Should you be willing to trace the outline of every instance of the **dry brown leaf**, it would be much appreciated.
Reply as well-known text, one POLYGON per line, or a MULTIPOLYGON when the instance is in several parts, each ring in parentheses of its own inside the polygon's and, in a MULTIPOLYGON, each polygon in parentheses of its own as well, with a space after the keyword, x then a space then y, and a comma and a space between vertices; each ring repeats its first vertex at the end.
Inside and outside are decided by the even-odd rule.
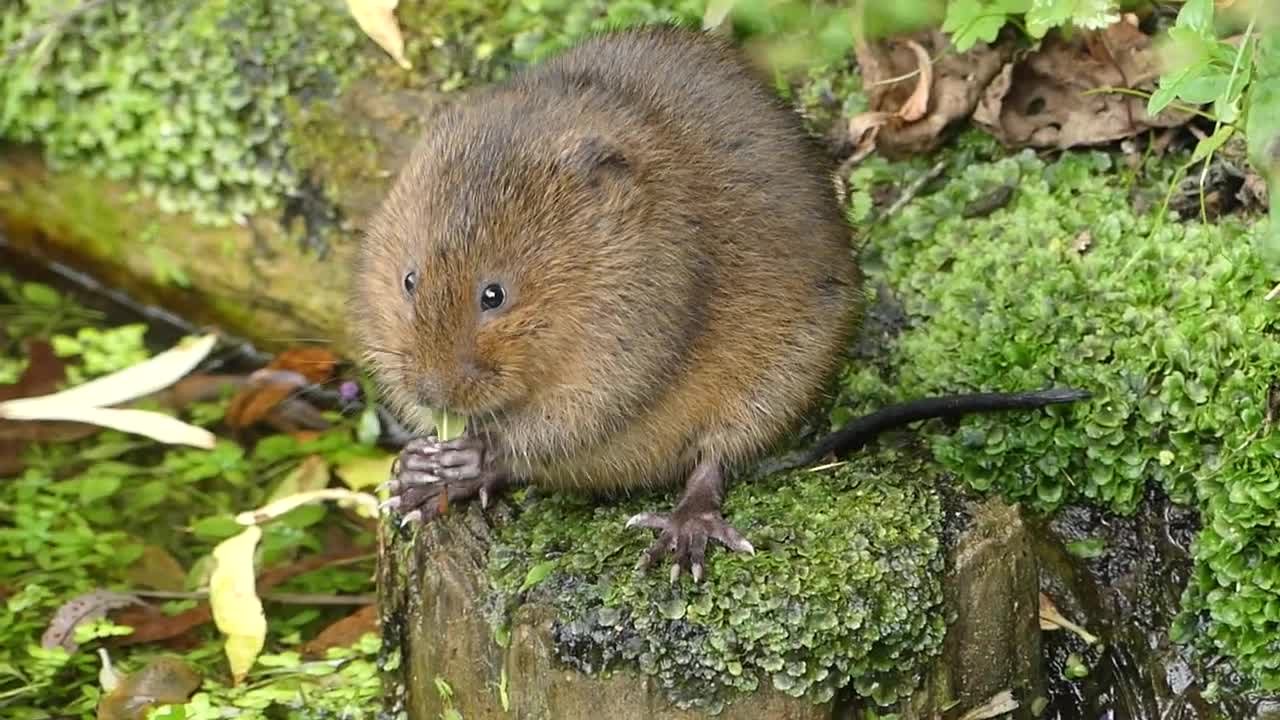
POLYGON ((126 571, 126 578, 135 586, 164 591, 180 591, 184 589, 186 580, 186 572, 178 561, 163 548, 153 545, 145 545, 142 554, 126 571))
POLYGON ((1009 147, 1067 148, 1112 142, 1155 128, 1172 127, 1186 123, 1190 116, 1170 109, 1153 118, 1146 113, 1146 98, 1118 93, 1096 92, 1109 87, 1151 91, 1159 73, 1158 61, 1149 36, 1123 20, 1100 32, 1083 34, 1069 39, 1055 33, 1045 38, 1039 48, 1001 67, 999 77, 988 86, 972 118, 1009 147))
POLYGON ((228 425, 242 429, 264 421, 280 431, 291 432, 302 429, 325 429, 329 424, 317 410, 302 398, 293 397, 296 391, 304 386, 322 384, 332 379, 338 360, 332 352, 323 348, 306 347, 293 349, 282 352, 263 368, 251 374, 229 404, 226 414, 228 425))
POLYGON ((907 40, 906 45, 915 53, 918 64, 918 77, 916 87, 912 94, 898 110, 896 116, 906 123, 913 123, 924 117, 927 111, 932 83, 932 62, 927 51, 918 43, 913 40, 907 40))
POLYGON ((87 621, 102 618, 111 610, 136 604, 142 604, 141 600, 134 595, 104 590, 95 590, 75 597, 61 606, 55 613, 41 639, 42 648, 62 647, 69 652, 74 652, 78 646, 74 639, 74 632, 77 626, 87 621))
POLYGON ((873 111, 867 111, 850 118, 848 125, 848 134, 854 148, 852 154, 845 162, 846 166, 858 163, 874 151, 876 146, 876 139, 882 127, 894 116, 890 113, 873 111))
POLYGON ((199 686, 202 678, 196 670, 181 659, 172 657, 157 657, 137 671, 119 679, 113 688, 104 688, 107 692, 102 696, 97 709, 97 720, 145 720, 150 709, 167 704, 180 704, 186 702, 199 686))
POLYGON ((305 657, 322 658, 327 649, 334 647, 346 647, 352 645, 367 633, 378 631, 378 606, 370 604, 324 628, 318 635, 299 649, 305 657))
POLYGON ((1012 53, 1007 44, 990 46, 980 43, 962 54, 953 52, 945 35, 939 29, 911 34, 900 39, 854 43, 857 60, 867 93, 870 111, 890 113, 895 119, 881 127, 875 140, 877 148, 889 158, 932 151, 942 143, 944 132, 953 125, 969 117, 977 106, 983 92, 1012 53), (922 103, 926 110, 913 121, 907 122, 902 118, 914 116, 922 103), (931 75, 925 86, 922 67, 931 75), (931 57, 938 58, 933 63, 921 63, 931 57))
MULTIPOLYGON (((0 477, 16 475, 25 469, 24 452, 33 443, 69 442, 95 434, 102 429, 95 426, 81 423, 49 421, 11 421, 0 418, 0 477)), ((43 339, 31 339, 26 341, 28 365, 16 383, 0 385, 0 401, 42 395, 54 392, 65 379, 65 363, 53 353, 50 343, 43 339)))
POLYGON ((347 0, 348 9, 362 30, 381 47, 403 68, 407 70, 412 68, 411 64, 404 56, 404 40, 394 13, 399 0, 347 0))

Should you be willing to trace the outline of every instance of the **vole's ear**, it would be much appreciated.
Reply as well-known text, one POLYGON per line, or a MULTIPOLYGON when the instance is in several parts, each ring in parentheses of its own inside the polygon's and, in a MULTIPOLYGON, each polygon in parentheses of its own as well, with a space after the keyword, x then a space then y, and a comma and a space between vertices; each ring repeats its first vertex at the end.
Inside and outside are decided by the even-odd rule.
POLYGON ((582 177, 587 184, 595 190, 620 189, 630 185, 634 177, 635 168, 632 160, 622 148, 606 138, 594 135, 572 139, 561 157, 561 161, 567 170, 582 177))

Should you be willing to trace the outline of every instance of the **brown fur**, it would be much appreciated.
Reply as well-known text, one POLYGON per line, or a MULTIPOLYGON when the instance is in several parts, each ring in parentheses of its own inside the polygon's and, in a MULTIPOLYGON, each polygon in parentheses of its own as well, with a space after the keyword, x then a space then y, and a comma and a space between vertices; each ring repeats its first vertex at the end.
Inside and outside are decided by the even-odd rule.
POLYGON ((849 246, 849 231, 834 195, 831 162, 738 52, 708 35, 668 28, 649 28, 597 37, 443 113, 417 148, 368 228, 355 275, 354 327, 374 375, 394 408, 410 419, 422 403, 470 416, 514 475, 541 485, 606 490, 680 481, 700 458, 738 466, 769 448, 810 407, 841 358, 860 303, 860 277, 849 246), (481 318, 479 290, 491 281, 503 281, 509 296, 502 310, 481 318), (411 269, 420 276, 412 296, 401 285, 411 269))

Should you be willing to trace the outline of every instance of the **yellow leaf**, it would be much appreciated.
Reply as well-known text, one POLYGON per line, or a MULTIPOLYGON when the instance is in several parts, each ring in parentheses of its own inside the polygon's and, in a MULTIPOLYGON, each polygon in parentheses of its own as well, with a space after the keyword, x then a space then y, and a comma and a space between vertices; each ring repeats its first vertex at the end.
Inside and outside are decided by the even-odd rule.
POLYGON ((330 480, 329 466, 324 458, 318 455, 308 455, 302 461, 292 472, 283 479, 267 499, 269 502, 300 493, 323 489, 327 486, 330 480))
POLYGON ((404 69, 411 69, 412 65, 403 55, 404 43, 394 12, 399 0, 347 0, 348 9, 361 29, 382 48, 404 69))
POLYGON ((329 500, 338 501, 340 505, 346 504, 356 506, 358 512, 365 517, 377 517, 377 499, 373 495, 339 488, 329 488, 313 491, 298 493, 273 501, 255 510, 240 513, 235 517, 238 523, 246 525, 257 525, 282 515, 302 505, 329 500))
POLYGON ((395 459, 395 455, 388 454, 376 457, 361 457, 353 459, 336 468, 338 474, 346 485, 353 490, 376 486, 386 481, 390 476, 391 467, 395 459))
POLYGON ((261 529, 255 525, 220 543, 213 551, 214 566, 209 585, 209 602, 215 624, 226 638, 224 649, 228 659, 234 684, 240 684, 265 644, 266 622, 261 602, 256 593, 256 580, 253 560, 256 546, 261 537, 261 529))

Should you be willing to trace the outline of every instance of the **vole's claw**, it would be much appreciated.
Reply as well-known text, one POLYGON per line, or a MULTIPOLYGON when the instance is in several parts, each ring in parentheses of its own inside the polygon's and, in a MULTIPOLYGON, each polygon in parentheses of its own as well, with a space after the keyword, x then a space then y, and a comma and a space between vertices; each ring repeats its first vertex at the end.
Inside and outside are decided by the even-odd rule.
POLYGON ((639 513, 626 520, 625 528, 644 527, 656 530, 665 530, 668 524, 668 520, 663 516, 653 513, 639 513))
POLYGON ((696 582, 701 582, 705 575, 705 554, 708 540, 713 539, 732 551, 754 554, 754 548, 738 531, 731 526, 716 512, 683 513, 679 509, 670 515, 651 513, 638 513, 626 521, 627 528, 642 527, 658 531, 658 537, 641 556, 636 569, 643 571, 649 569, 669 553, 672 557, 671 581, 675 582, 683 571, 688 571, 696 582))
POLYGON ((421 521, 423 516, 421 510, 414 510, 404 515, 400 523, 400 528, 405 528, 411 523, 421 521))
POLYGON ((379 511, 384 512, 388 510, 399 510, 401 503, 401 496, 393 496, 379 505, 379 511))

